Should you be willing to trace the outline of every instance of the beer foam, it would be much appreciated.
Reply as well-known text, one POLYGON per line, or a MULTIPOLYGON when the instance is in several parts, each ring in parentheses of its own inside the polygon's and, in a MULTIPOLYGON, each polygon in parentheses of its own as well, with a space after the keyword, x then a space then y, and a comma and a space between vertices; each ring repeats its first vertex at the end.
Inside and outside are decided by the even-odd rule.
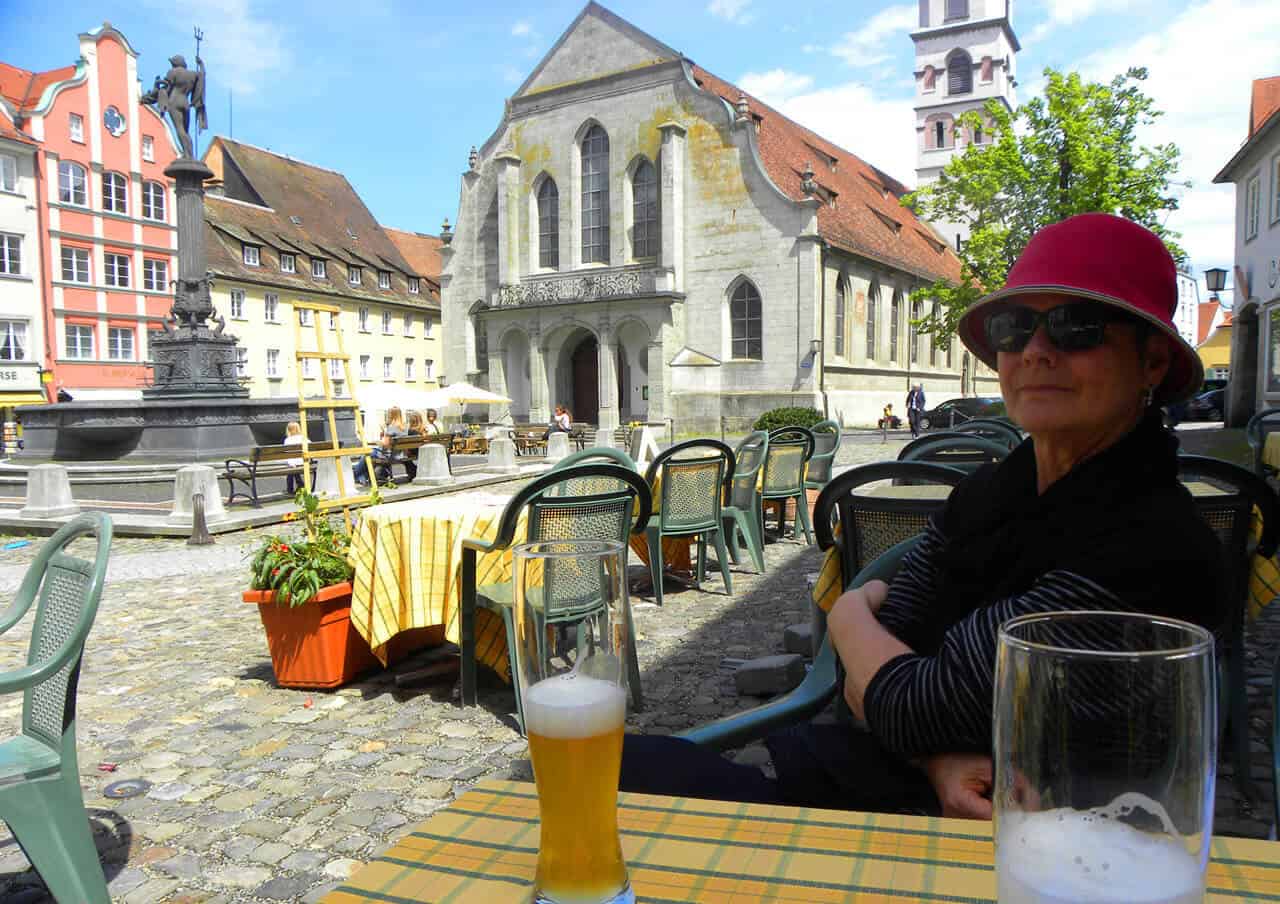
MULTIPOLYGON (((1198 862, 1178 837, 1142 832, 1112 817, 1114 813, 1126 814, 1132 807, 1118 799, 1107 807, 1086 812, 1065 808, 1027 814, 1001 813, 997 849, 1001 904, 1059 904, 1063 902, 1096 902, 1100 904, 1179 904, 1202 901, 1204 884, 1198 862)), ((1148 801, 1163 819, 1167 820, 1158 804, 1148 801)))
POLYGON ((566 739, 591 737, 615 730, 621 726, 625 718, 626 696, 624 689, 617 684, 579 674, 568 674, 541 680, 526 691, 524 701, 524 716, 526 731, 545 737, 566 739))

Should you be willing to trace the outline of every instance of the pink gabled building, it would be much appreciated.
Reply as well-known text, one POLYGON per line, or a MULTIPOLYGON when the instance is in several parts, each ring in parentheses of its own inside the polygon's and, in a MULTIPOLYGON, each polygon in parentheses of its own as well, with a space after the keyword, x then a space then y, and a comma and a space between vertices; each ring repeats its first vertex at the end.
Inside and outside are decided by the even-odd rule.
MULTIPOLYGON (((51 397, 61 385, 76 399, 136 399, 151 377, 146 362, 150 336, 162 329, 172 303, 171 281, 177 274, 174 188, 162 172, 181 152, 169 125, 152 108, 142 105, 137 52, 122 33, 108 23, 79 35, 79 58, 73 66, 37 73, 0 62, 0 101, 18 130, 37 144, 35 174, 38 220, 41 271, 38 275, 42 310, 31 315, 40 318, 44 347, 32 350, 53 378, 46 384, 51 397)), ((169 67, 163 59, 154 59, 146 75, 163 74, 169 67)))

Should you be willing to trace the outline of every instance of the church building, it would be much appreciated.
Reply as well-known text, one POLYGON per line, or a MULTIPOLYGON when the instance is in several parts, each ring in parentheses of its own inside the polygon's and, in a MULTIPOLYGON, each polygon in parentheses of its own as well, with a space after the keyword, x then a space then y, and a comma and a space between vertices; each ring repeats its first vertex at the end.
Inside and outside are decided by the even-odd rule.
MULTIPOLYGON (((899 203, 908 189, 892 176, 784 116, 597 4, 590 2, 508 101, 499 128, 472 154, 463 177, 456 229, 445 233, 441 283, 445 341, 444 382, 469 380, 513 399, 508 412, 514 420, 547 423, 554 405, 566 404, 574 419, 607 427, 631 421, 673 422, 675 434, 741 430, 765 410, 780 406, 813 406, 847 425, 874 424, 886 402, 900 407, 909 385, 921 382, 932 400, 993 391, 993 379, 954 341, 947 347, 911 324, 929 313, 914 295, 932 281, 959 279, 960 265, 949 241, 899 203)), ((906 169, 912 161, 886 161, 906 169)))

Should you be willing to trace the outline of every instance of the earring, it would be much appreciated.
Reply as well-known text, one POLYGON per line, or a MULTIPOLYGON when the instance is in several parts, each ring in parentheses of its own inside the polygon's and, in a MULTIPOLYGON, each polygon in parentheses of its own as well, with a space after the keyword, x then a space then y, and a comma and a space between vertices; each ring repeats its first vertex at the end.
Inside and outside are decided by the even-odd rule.
POLYGON ((1154 396, 1154 387, 1148 386, 1145 390, 1143 396, 1143 409, 1147 408, 1152 405, 1154 396))

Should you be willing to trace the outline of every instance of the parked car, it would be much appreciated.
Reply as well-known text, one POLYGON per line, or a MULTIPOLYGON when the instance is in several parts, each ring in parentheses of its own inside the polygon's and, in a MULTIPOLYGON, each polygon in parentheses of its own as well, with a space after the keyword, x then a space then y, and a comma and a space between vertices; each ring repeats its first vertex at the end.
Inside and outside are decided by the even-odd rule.
POLYGON ((968 397, 948 400, 931 409, 926 410, 921 417, 920 424, 921 430, 938 429, 945 429, 970 419, 982 417, 1004 417, 1007 412, 1003 399, 996 397, 968 397))
POLYGON ((1188 420, 1202 420, 1217 421, 1223 419, 1225 389, 1215 389, 1204 393, 1190 400, 1187 404, 1186 416, 1188 420))

